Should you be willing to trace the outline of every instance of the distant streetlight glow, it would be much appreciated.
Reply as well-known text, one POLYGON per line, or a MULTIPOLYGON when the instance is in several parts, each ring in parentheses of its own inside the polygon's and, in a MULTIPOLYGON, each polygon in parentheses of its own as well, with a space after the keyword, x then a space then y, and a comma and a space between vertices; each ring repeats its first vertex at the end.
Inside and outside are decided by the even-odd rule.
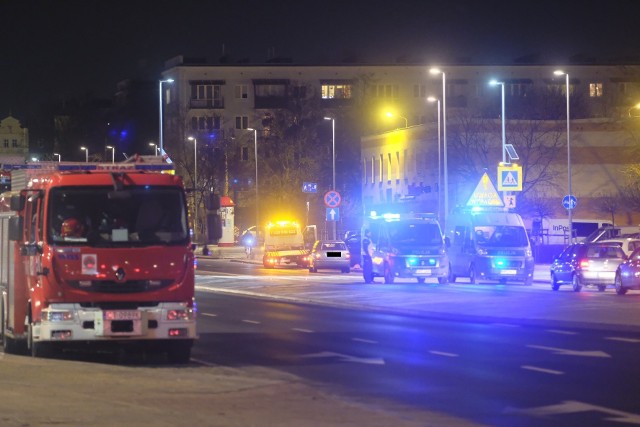
POLYGON ((187 139, 194 142, 194 177, 193 181, 194 203, 194 235, 197 240, 197 220, 198 216, 197 201, 197 140, 195 137, 189 136, 187 139))
MULTIPOLYGON (((571 161, 570 138, 570 89, 569 74, 561 70, 555 70, 553 75, 560 76, 565 75, 566 93, 566 104, 567 146, 567 162, 568 184, 568 194, 570 201, 572 194, 572 178, 571 161)), ((567 208, 568 216, 569 244, 573 244, 572 215, 572 207, 568 209, 567 208)))
POLYGON ((162 98, 163 100, 162 93, 162 83, 173 83, 174 79, 170 78, 168 79, 159 81, 159 142, 161 155, 164 155, 163 136, 163 117, 162 98))
POLYGON ((58 157, 58 162, 61 162, 61 154, 57 153, 53 153, 53 155, 58 157))
POLYGON ((149 142, 149 146, 155 147, 154 148, 154 155, 157 156, 158 156, 159 149, 158 144, 152 143, 154 142, 149 142))
POLYGON ((446 231, 446 224, 449 212, 448 203, 449 192, 448 185, 448 170, 447 147, 447 137, 446 114, 446 73, 438 68, 432 68, 428 71, 434 75, 442 75, 442 124, 443 140, 443 157, 444 171, 443 175, 444 179, 444 225, 443 227, 446 231))
POLYGON ((112 151, 112 164, 115 163, 115 147, 111 146, 106 146, 107 149, 111 149, 112 151))
POLYGON ((407 118, 400 115, 395 114, 390 112, 386 112, 386 116, 392 118, 390 117, 395 117, 395 116, 399 117, 403 119, 405 123, 405 128, 409 127, 408 126, 408 120, 407 118))
POLYGON ((88 148, 83 146, 81 147, 80 148, 80 149, 85 151, 85 156, 87 164, 89 160, 88 148))
POLYGON ((256 242, 258 241, 259 225, 260 224, 259 219, 259 204, 258 181, 258 173, 257 140, 257 130, 253 128, 247 128, 248 131, 252 131, 254 134, 254 148, 255 170, 255 188, 256 210, 255 214, 256 216, 256 242))
POLYGON ((502 165, 506 164, 506 141, 505 122, 506 118, 505 113, 505 82, 500 82, 496 80, 492 80, 488 83, 492 86, 501 85, 501 114, 502 136, 502 165))
POLYGON ((438 198, 437 202, 438 214, 438 219, 442 218, 441 217, 441 207, 440 203, 442 191, 441 178, 442 174, 441 167, 442 160, 441 149, 441 124, 441 108, 440 99, 431 96, 427 98, 428 102, 437 102, 437 115, 438 150, 438 198))

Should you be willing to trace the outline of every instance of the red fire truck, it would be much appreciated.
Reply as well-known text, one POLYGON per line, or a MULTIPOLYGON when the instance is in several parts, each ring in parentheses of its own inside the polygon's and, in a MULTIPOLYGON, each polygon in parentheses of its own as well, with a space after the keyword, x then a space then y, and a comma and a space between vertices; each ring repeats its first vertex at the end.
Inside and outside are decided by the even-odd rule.
POLYGON ((188 362, 196 335, 196 306, 194 296, 194 252, 189 233, 186 197, 182 178, 160 171, 173 168, 167 164, 130 163, 112 164, 77 164, 52 162, 12 172, 12 192, 4 195, 5 212, 0 212, 0 312, 2 340, 5 351, 11 353, 29 352, 32 356, 46 356, 54 352, 78 347, 94 349, 104 345, 120 350, 132 348, 152 352, 166 352, 169 362, 182 363, 188 362))

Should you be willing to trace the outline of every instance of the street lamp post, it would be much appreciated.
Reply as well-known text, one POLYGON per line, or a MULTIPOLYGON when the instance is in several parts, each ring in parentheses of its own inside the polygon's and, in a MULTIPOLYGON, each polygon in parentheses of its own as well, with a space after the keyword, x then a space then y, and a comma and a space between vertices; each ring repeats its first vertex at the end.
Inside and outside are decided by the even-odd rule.
POLYGON ((506 118, 505 113, 505 82, 499 82, 495 80, 491 80, 489 84, 493 86, 500 85, 501 87, 501 108, 502 142, 502 165, 507 164, 506 159, 506 141, 505 122, 506 118))
MULTIPOLYGON (((408 126, 408 119, 406 117, 399 115, 397 115, 397 117, 399 117, 404 120, 405 124, 405 128, 409 127, 408 126)), ((386 113, 387 117, 392 117, 396 116, 395 114, 391 113, 392 112, 388 112, 386 113)))
POLYGON ((61 162, 61 154, 57 153, 53 153, 53 155, 58 157, 58 162, 61 162))
POLYGON ((446 233, 446 220, 447 220, 449 211, 448 204, 449 191, 448 186, 448 171, 447 148, 447 137, 446 114, 446 73, 437 68, 431 68, 430 73, 435 75, 440 74, 442 75, 442 116, 443 130, 442 128, 443 136, 443 157, 444 171, 443 175, 444 185, 444 224, 443 228, 446 233))
POLYGON ((162 155, 164 153, 163 138, 163 117, 162 98, 163 100, 162 93, 162 83, 171 83, 175 81, 170 78, 168 79, 159 81, 159 139, 160 151, 162 155))
POLYGON ((430 102, 437 102, 437 116, 438 152, 438 198, 437 203, 438 215, 438 219, 442 218, 441 217, 441 207, 440 202, 442 191, 441 178, 442 174, 441 169, 442 158, 441 151, 441 124, 441 108, 440 99, 431 96, 426 99, 430 102))
POLYGON ((80 149, 85 151, 85 156, 87 164, 89 160, 88 148, 83 146, 81 147, 80 148, 80 149))
POLYGON ((107 149, 111 149, 112 151, 112 164, 115 163, 115 147, 113 146, 106 146, 107 149))
POLYGON ((259 208, 258 177, 258 173, 257 140, 257 130, 253 128, 248 128, 249 131, 253 131, 254 135, 254 148, 255 170, 255 188, 256 210, 255 214, 256 216, 256 244, 258 240, 259 224, 259 208))
POLYGON ((194 203, 194 236, 197 241, 197 220, 198 216, 197 201, 197 139, 191 136, 187 139, 194 142, 194 177, 193 181, 194 203))
MULTIPOLYGON (((572 189, 572 178, 571 161, 570 138, 570 93, 569 74, 561 70, 556 70, 553 74, 558 76, 565 75, 566 93, 566 118, 567 132, 566 130, 567 138, 567 162, 568 184, 568 189, 569 203, 571 203, 572 189)), ((572 216, 572 212, 573 206, 569 205, 568 214, 569 244, 573 243, 572 216)))
MULTIPOLYGON (((335 155, 335 119, 330 117, 324 117, 325 120, 330 120, 332 123, 332 190, 335 191, 336 189, 336 184, 335 155)), ((337 226, 335 221, 333 221, 332 237, 334 241, 336 238, 336 230, 337 226)))
POLYGON ((152 143, 154 142, 149 142, 149 146, 155 147, 154 148, 154 156, 158 156, 159 149, 158 144, 152 143))

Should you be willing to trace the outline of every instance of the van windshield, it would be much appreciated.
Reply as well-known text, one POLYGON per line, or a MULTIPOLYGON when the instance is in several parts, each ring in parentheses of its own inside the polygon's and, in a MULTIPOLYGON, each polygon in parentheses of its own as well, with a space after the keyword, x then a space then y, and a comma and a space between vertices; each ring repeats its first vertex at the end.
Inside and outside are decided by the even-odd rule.
POLYGON ((484 247, 524 247, 529 245, 525 229, 520 226, 496 226, 485 225, 474 227, 475 239, 477 244, 484 247))
POLYGON ((435 223, 414 224, 400 223, 389 223, 389 233, 391 244, 394 246, 407 246, 411 245, 416 246, 425 246, 438 245, 442 244, 442 237, 439 226, 435 223))

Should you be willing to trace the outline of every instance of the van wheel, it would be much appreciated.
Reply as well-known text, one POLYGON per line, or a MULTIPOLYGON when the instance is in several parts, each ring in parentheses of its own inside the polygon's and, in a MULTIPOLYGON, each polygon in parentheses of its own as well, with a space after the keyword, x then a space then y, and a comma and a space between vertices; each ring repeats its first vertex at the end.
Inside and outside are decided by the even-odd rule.
POLYGON ((388 264, 385 264, 384 269, 384 280, 385 284, 393 284, 394 282, 394 276, 388 264))
POLYGON ((627 289, 623 286, 621 276, 619 272, 616 274, 615 281, 615 285, 616 293, 619 295, 623 295, 627 293, 627 289))
POLYGON ((442 276, 444 277, 438 277, 438 283, 441 284, 448 284, 448 277, 446 276, 442 276))
POLYGON ((471 266, 468 273, 469 277, 469 280, 471 284, 475 284, 476 282, 476 275, 474 266, 471 266))
POLYGON ((576 292, 580 292, 582 288, 582 284, 577 274, 574 274, 572 277, 572 286, 574 291, 576 292))
POLYGON ((425 278, 423 277, 418 277, 417 279, 418 283, 422 284, 425 283, 425 278))
POLYGON ((560 285, 557 280, 557 279, 554 274, 551 274, 551 286, 552 290, 557 291, 559 290, 560 286, 560 285))
POLYGON ((597 287, 599 292, 605 292, 606 288, 606 285, 598 285, 597 287))

